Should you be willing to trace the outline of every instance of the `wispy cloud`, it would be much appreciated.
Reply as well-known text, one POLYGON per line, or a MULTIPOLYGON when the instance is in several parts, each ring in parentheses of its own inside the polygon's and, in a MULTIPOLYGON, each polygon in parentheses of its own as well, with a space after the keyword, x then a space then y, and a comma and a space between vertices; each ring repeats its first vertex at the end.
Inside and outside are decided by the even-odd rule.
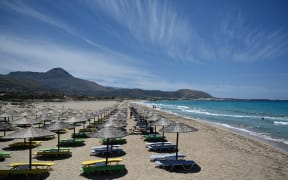
MULTIPOLYGON (((66 69, 74 75, 78 77, 102 83, 104 85, 120 87, 136 88, 153 89, 157 88, 165 90, 170 90, 172 85, 156 75, 144 69, 142 69, 134 58, 117 52, 112 52, 111 50, 105 51, 86 50, 73 48, 67 45, 61 44, 56 45, 55 43, 48 40, 41 40, 17 38, 1 33, 0 38, 0 62, 1 64, 0 71, 10 72, 11 71, 45 71, 51 68, 58 67, 62 67, 66 69)), ((176 88, 181 86, 172 86, 176 88)))
POLYGON ((264 60, 277 58, 287 52, 288 48, 288 34, 280 29, 268 31, 266 29, 257 27, 257 25, 253 25, 249 24, 239 9, 233 13, 229 13, 223 21, 221 25, 220 32, 217 39, 219 45, 218 52, 219 58, 229 59, 236 61, 247 61, 245 62, 264 60))
MULTIPOLYGON (((248 24, 244 14, 238 9, 228 14, 219 20, 219 32, 216 27, 211 27, 211 31, 216 32, 213 40, 200 33, 199 25, 183 16, 173 8, 169 1, 137 0, 119 0, 115 1, 111 0, 97 1, 88 0, 78 1, 82 8, 91 10, 95 16, 103 18, 104 13, 109 20, 109 22, 102 20, 99 25, 101 28, 108 27, 107 31, 111 36, 122 39, 117 42, 126 42, 128 38, 133 38, 142 45, 143 53, 147 49, 157 54, 164 59, 170 58, 176 61, 201 62, 225 60, 240 61, 256 61, 266 59, 275 59, 288 51, 288 34, 280 29, 276 29, 268 31, 266 29, 248 24), (113 29, 108 25, 111 20, 124 29, 131 37, 122 36, 120 31, 113 29)), ((16 12, 35 19, 69 34, 79 39, 92 47, 99 48, 109 49, 98 42, 92 37, 80 31, 79 27, 70 25, 60 17, 52 16, 39 10, 36 6, 33 6, 26 1, 2 1, 1 5, 16 12)), ((88 23, 92 23, 93 18, 90 18, 88 23)), ((129 45, 134 47, 133 43, 129 45)))
POLYGON ((60 29, 68 33, 75 35, 77 35, 77 33, 75 30, 64 23, 51 17, 44 14, 20 0, 16 1, 12 0, 10 1, 3 1, 2 4, 5 8, 10 8, 10 9, 23 15, 31 17, 40 21, 44 23, 46 23, 50 25, 60 29))
POLYGON ((58 29, 75 37, 90 45, 98 48, 102 46, 96 43, 92 40, 86 37, 78 31, 74 27, 70 26, 60 19, 55 17, 53 17, 42 12, 28 3, 24 1, 18 0, 5 0, 1 2, 1 4, 2 8, 9 9, 13 11, 21 14, 35 19, 39 21, 40 22, 44 23, 58 29))
POLYGON ((201 48, 206 45, 202 43, 202 41, 196 30, 182 17, 174 11, 168 1, 153 1, 149 0, 145 1, 138 0, 132 1, 121 0, 117 1, 105 0, 107 1, 93 1, 87 0, 86 2, 91 9, 96 13, 101 11, 121 26, 127 29, 131 36, 135 38, 139 42, 148 47, 156 48, 158 52, 170 57, 175 60, 195 61, 202 58, 201 48))

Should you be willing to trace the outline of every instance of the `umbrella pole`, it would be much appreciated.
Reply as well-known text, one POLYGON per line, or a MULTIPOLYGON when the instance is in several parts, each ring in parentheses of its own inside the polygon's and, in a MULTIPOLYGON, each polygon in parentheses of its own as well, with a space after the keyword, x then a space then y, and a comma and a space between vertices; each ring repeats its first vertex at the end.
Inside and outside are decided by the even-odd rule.
POLYGON ((73 137, 73 143, 75 146, 75 140, 76 134, 75 130, 76 128, 74 126, 73 137))
POLYGON ((57 131, 58 143, 57 147, 58 145, 58 153, 60 150, 60 144, 59 146, 60 140, 60 133, 58 129, 57 131))
POLYGON ((109 138, 107 138, 107 142, 105 143, 107 143, 106 154, 106 161, 105 165, 107 166, 108 164, 108 160, 109 146, 109 138))
MULTIPOLYGON (((162 146, 164 146, 164 131, 162 133, 162 146)), ((163 128, 164 129, 164 125, 163 128)))
POLYGON ((33 169, 32 168, 32 142, 30 138, 29 140, 29 170, 33 169))
POLYGON ((157 134, 156 129, 156 125, 155 128, 154 134, 156 137, 156 132, 157 134))
POLYGON ((178 145, 179 133, 177 132, 176 146, 176 160, 178 160, 178 145))

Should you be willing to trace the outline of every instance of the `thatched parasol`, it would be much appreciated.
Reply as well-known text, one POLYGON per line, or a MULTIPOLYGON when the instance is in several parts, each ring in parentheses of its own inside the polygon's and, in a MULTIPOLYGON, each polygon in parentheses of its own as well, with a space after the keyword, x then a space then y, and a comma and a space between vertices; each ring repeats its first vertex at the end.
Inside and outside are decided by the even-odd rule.
POLYGON ((176 146, 176 161, 178 158, 178 145, 179 133, 185 133, 198 131, 199 130, 191 126, 185 124, 183 123, 177 122, 172 124, 171 124, 160 130, 162 132, 173 133, 177 133, 176 146))

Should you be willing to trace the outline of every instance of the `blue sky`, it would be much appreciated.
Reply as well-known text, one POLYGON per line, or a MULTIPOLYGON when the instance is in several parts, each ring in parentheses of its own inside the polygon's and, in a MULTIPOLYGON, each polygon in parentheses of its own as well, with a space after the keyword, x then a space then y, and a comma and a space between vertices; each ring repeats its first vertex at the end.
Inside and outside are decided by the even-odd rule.
POLYGON ((76 77, 94 81, 100 84, 117 87, 150 89, 171 90, 186 88, 205 91, 216 97, 253 98, 288 99, 288 1, 282 0, 269 1, 265 0, 210 0, 156 0, 152 1, 146 0, 59 0, 55 1, 49 0, 0 0, 0 74, 6 74, 12 71, 31 71, 44 72, 54 67, 62 67, 76 77))

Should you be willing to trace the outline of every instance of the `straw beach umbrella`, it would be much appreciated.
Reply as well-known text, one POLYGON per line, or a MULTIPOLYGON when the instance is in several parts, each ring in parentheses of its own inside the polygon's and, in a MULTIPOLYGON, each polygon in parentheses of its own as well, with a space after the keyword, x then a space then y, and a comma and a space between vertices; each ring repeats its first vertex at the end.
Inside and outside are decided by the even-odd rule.
POLYGON ((62 121, 55 121, 53 122, 46 127, 46 129, 47 129, 51 131, 56 131, 57 135, 58 143, 57 147, 58 145, 58 153, 60 149, 59 142, 60 144, 60 130, 74 128, 74 125, 71 125, 62 121))
POLYGON ((183 123, 177 122, 172 124, 171 124, 160 130, 162 132, 173 133, 177 133, 176 144, 176 161, 178 158, 178 145, 179 133, 185 133, 198 131, 199 130, 191 126, 190 126, 183 123))
POLYGON ((39 128, 31 127, 27 127, 29 128, 21 129, 11 133, 4 137, 2 138, 13 139, 24 139, 28 138, 29 140, 29 168, 31 171, 32 167, 32 142, 31 138, 42 137, 54 135, 55 134, 47 130, 39 128))
POLYGON ((40 122, 32 118, 27 117, 25 116, 26 117, 21 117, 16 119, 11 122, 13 124, 19 126, 31 126, 33 124, 39 124, 40 122))
POLYGON ((73 140, 75 144, 75 140, 76 128, 76 123, 81 123, 86 121, 80 117, 73 116, 69 118, 64 122, 68 123, 73 124, 73 128, 74 126, 73 131, 73 140))
MULTIPOLYGON (((163 129, 166 125, 167 126, 174 123, 174 121, 166 119, 167 118, 162 117, 156 121, 152 122, 151 125, 155 126, 155 134, 156 132, 156 126, 163 126, 163 129)), ((164 141, 164 131, 162 132, 163 134, 162 133, 163 138, 163 143, 164 141)))
POLYGON ((106 157, 106 165, 107 167, 108 159, 108 155, 109 143, 109 139, 114 138, 119 138, 124 137, 128 135, 128 132, 124 131, 123 130, 123 129, 118 128, 110 126, 109 127, 105 127, 101 129, 97 132, 96 133, 92 133, 91 132, 90 137, 102 138, 106 138, 107 140, 106 157))

